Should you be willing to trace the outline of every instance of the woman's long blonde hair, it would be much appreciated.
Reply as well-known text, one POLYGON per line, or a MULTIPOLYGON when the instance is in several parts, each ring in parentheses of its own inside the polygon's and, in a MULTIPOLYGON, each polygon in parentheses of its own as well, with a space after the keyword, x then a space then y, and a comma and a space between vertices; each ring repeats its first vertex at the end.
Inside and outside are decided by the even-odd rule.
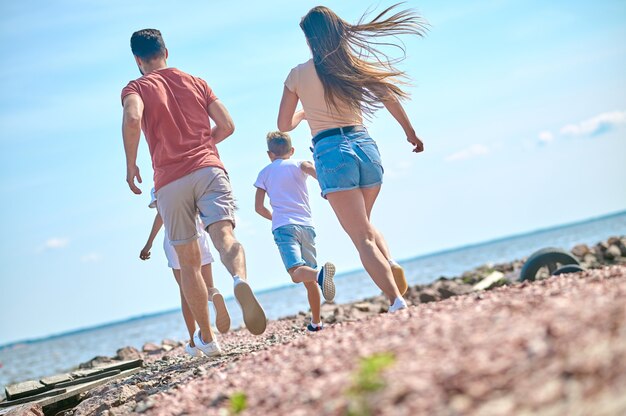
POLYGON ((404 46, 396 43, 375 41, 374 37, 386 37, 407 34, 424 36, 428 24, 412 10, 401 10, 389 15, 400 3, 388 7, 370 21, 366 22, 367 13, 362 16, 356 24, 352 25, 343 20, 327 7, 318 6, 310 10, 301 20, 300 26, 305 35, 313 55, 314 64, 318 75, 324 87, 325 100, 329 108, 338 109, 338 101, 346 103, 353 112, 361 112, 370 117, 376 109, 382 107, 381 101, 392 98, 403 99, 409 95, 397 85, 407 84, 405 72, 396 69, 394 65, 405 58, 404 46), (401 58, 391 59, 378 48, 382 46, 395 46, 403 52, 401 58))

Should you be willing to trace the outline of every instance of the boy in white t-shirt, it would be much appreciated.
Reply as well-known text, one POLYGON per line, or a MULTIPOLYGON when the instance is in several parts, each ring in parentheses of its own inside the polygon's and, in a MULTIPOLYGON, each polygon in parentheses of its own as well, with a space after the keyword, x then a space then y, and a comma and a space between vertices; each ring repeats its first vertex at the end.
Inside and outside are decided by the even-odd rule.
POLYGON ((257 189, 255 200, 255 209, 258 214, 272 221, 272 231, 283 262, 294 283, 303 283, 307 290, 312 315, 311 322, 306 328, 310 331, 318 331, 322 329, 320 310, 321 304, 318 285, 321 287, 324 298, 328 301, 332 301, 335 294, 334 276, 336 267, 328 261, 318 272, 316 259, 315 236, 306 181, 308 176, 316 177, 316 170, 311 162, 290 159, 294 152, 289 134, 280 132, 270 132, 267 136, 268 153, 271 163, 260 172, 254 185, 257 189), (269 197, 272 211, 264 206, 266 192, 269 197))
MULTIPOLYGON (((214 287, 211 262, 215 261, 210 251, 208 235, 204 229, 204 226, 198 215, 196 217, 196 225, 199 236, 199 243, 201 255, 201 271, 204 282, 207 288, 209 301, 213 303, 216 313, 215 323, 218 330, 222 333, 228 332, 230 325, 230 317, 222 294, 214 287)), ((190 342, 186 344, 185 349, 188 354, 192 356, 203 356, 202 352, 194 344, 194 335, 196 328, 195 321, 188 305, 186 301, 181 288, 180 293, 181 303, 184 320, 190 335, 190 342)), ((171 244, 165 229, 163 246, 166 257, 168 261, 168 265, 172 270, 177 283, 180 287, 181 281, 181 273, 179 260, 174 248, 171 244)), ((157 210, 149 237, 144 247, 140 253, 140 259, 147 260, 150 258, 150 251, 155 238, 163 224, 162 218, 157 210)), ((149 205, 150 208, 157 208, 155 193, 154 187, 151 192, 151 201, 149 205)))

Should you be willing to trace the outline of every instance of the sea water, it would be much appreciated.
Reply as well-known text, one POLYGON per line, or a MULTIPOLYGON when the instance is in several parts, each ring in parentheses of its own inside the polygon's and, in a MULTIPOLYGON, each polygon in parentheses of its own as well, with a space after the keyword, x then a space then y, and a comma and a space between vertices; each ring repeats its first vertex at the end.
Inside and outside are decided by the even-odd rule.
MULTIPOLYGON (((114 356, 118 348, 129 345, 140 349, 145 342, 159 343, 166 338, 181 340, 188 338, 179 309, 158 314, 136 318, 29 342, 15 343, 0 348, 0 386, 64 372, 98 355, 114 356)), ((549 246, 569 249, 577 243, 594 244, 609 237, 626 235, 626 212, 587 221, 543 230, 530 233, 420 256, 399 262, 404 268, 409 284, 427 284, 442 276, 453 277, 486 263, 501 263, 526 257, 536 250, 549 246)), ((290 285, 258 293, 257 297, 264 308, 269 319, 275 319, 297 313, 308 308, 306 293, 299 285, 290 285)), ((363 269, 352 272, 336 275, 336 303, 344 303, 381 294, 363 269)), ((231 317, 231 328, 238 328, 242 322, 241 312, 235 300, 231 298, 226 301, 231 317)))

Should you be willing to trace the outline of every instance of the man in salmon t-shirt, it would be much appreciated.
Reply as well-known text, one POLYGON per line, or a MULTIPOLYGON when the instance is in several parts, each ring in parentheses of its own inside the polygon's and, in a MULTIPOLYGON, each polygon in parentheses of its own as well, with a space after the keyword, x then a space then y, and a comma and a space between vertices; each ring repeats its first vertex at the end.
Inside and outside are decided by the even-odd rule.
POLYGON ((131 48, 142 77, 129 83, 122 91, 123 117, 123 135, 127 166, 127 182, 132 192, 141 193, 134 180, 142 181, 136 162, 140 134, 142 129, 151 154, 158 210, 180 261, 183 293, 200 328, 196 333, 192 342, 207 355, 215 355, 221 352, 210 326, 207 302, 208 298, 201 274, 201 260, 196 227, 196 214, 200 215, 225 267, 233 275, 235 296, 243 311, 244 322, 252 334, 261 334, 265 331, 266 320, 264 312, 247 283, 244 249, 234 236, 235 218, 235 205, 228 177, 215 146, 234 132, 234 124, 227 110, 204 80, 167 66, 168 53, 160 32, 154 29, 143 29, 132 34, 131 48))

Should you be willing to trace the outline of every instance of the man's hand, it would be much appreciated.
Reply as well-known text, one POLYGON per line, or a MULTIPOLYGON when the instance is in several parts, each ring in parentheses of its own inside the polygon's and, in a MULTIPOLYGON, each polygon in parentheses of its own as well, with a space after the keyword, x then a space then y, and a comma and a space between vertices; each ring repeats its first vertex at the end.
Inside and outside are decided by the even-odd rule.
POLYGON ((407 136, 407 141, 413 145, 414 147, 413 152, 418 153, 423 151, 424 150, 424 146, 422 141, 414 134, 407 136))
POLYGON ((138 183, 142 184, 142 180, 140 175, 139 168, 135 165, 127 167, 127 173, 126 180, 131 191, 135 194, 140 194, 143 192, 135 185, 135 178, 137 179, 138 183))
POLYGON ((146 246, 141 250, 139 258, 142 260, 146 260, 150 258, 150 254, 151 244, 146 244, 146 246))

